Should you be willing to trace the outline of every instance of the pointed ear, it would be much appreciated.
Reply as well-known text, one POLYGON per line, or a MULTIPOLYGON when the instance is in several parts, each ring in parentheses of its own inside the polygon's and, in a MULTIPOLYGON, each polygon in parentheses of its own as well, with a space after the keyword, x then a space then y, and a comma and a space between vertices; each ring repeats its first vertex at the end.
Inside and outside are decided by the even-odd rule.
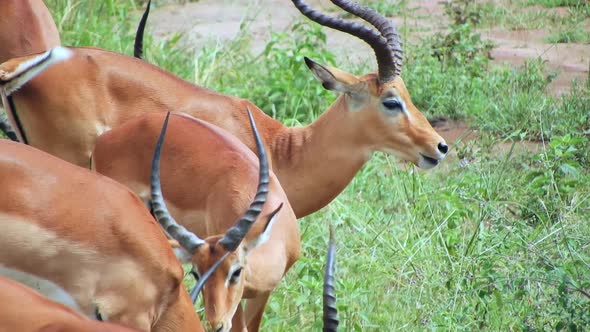
POLYGON ((358 84, 362 82, 355 76, 351 74, 335 68, 321 65, 306 57, 304 59, 306 64, 317 79, 321 82, 323 87, 328 90, 340 92, 356 92, 358 89, 358 84))
POLYGON ((183 265, 184 264, 191 262, 191 257, 190 253, 179 244, 179 242, 173 239, 168 239, 168 241, 172 248, 175 255, 183 265))
POLYGON ((253 249, 257 247, 265 242, 269 239, 271 230, 275 222, 278 218, 279 213, 284 203, 281 203, 276 209, 267 216, 268 220, 262 233, 255 238, 251 240, 244 244, 244 248, 246 252, 248 252, 253 249))

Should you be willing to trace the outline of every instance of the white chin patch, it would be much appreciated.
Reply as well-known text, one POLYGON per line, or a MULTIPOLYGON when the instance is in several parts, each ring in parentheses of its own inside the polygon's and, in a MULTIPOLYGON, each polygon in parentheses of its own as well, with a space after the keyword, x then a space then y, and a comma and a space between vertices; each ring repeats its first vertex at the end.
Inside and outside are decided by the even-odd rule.
POLYGON ((436 164, 435 164, 426 160, 426 159, 421 157, 418 164, 418 167, 424 169, 430 169, 438 165, 436 164))

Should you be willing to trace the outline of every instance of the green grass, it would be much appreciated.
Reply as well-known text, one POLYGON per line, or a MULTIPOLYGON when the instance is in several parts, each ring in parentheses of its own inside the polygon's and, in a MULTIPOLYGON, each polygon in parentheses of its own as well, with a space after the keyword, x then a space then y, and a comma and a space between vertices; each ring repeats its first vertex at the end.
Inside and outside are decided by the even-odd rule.
MULTIPOLYGON (((547 96, 545 89, 556 73, 549 72, 540 61, 531 60, 521 67, 493 66, 487 58, 488 47, 470 26, 455 25, 447 35, 434 36, 416 45, 407 44, 403 76, 417 106, 429 116, 442 115, 469 121, 479 132, 480 140, 452 144, 453 154, 439 168, 426 172, 399 164, 394 159, 378 153, 335 201, 319 212, 300 221, 304 253, 270 299, 263 324, 263 331, 319 331, 321 324, 321 285, 329 222, 336 225, 337 247, 337 293, 342 331, 471 331, 475 330, 506 331, 582 331, 590 322, 590 175, 587 167, 590 163, 590 89, 579 84, 561 98, 547 96), (538 140, 535 151, 521 151, 516 144, 520 139, 538 140)), ((287 124, 310 123, 336 98, 321 88, 303 64, 303 55, 361 74, 367 70, 347 63, 334 63, 336 57, 326 49, 324 30, 302 21, 289 33, 275 33, 263 54, 250 54, 248 30, 227 44, 208 44, 195 55, 179 47, 179 37, 161 44, 147 36, 146 58, 184 78, 220 91, 250 99, 267 112, 287 124)), ((59 20, 65 44, 98 46, 130 55, 138 12, 133 1, 90 1, 83 7, 76 2, 51 0, 47 2, 59 20)))
POLYGON ((585 0, 528 0, 526 4, 533 5, 541 5, 547 7, 553 7, 566 6, 577 7, 587 5, 587 1, 585 0))
POLYGON ((557 33, 553 34, 546 39, 547 42, 552 43, 581 43, 590 44, 590 36, 588 31, 581 30, 575 29, 577 30, 569 30, 561 31, 557 33))

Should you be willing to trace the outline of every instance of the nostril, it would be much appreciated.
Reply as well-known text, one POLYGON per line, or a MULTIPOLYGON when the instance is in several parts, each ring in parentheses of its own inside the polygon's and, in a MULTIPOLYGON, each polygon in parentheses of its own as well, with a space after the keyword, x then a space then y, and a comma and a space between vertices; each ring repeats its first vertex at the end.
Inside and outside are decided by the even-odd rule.
POLYGON ((438 145, 438 149, 441 153, 446 154, 448 151, 448 145, 447 145, 443 143, 439 143, 438 145))

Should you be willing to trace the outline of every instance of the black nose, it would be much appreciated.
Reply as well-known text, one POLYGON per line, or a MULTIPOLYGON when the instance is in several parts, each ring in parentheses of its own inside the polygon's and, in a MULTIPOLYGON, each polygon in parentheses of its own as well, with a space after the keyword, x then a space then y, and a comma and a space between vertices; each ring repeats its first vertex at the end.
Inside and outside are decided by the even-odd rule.
POLYGON ((448 151, 448 145, 447 145, 443 143, 439 143, 438 145, 438 149, 441 153, 446 154, 448 151))

